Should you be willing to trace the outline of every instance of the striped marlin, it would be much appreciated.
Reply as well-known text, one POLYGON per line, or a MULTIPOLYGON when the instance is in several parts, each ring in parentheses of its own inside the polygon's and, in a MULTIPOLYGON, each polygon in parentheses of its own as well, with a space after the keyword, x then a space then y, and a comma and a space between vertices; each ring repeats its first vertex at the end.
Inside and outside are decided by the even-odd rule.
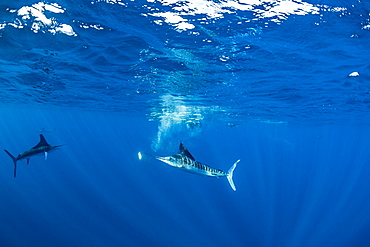
POLYGON ((213 168, 200 162, 196 161, 185 146, 180 142, 180 145, 178 153, 172 156, 162 157, 140 152, 138 154, 139 159, 142 160, 142 154, 145 154, 154 157, 159 160, 171 166, 190 173, 206 176, 213 177, 226 177, 231 187, 235 192, 236 188, 233 181, 233 173, 236 166, 240 160, 237 160, 230 168, 227 173, 219 169, 213 168))
POLYGON ((16 177, 16 169, 17 163, 19 160, 26 159, 27 161, 27 166, 29 163, 30 157, 42 154, 44 154, 45 158, 46 161, 48 153, 49 152, 50 152, 57 149, 64 145, 59 145, 55 146, 48 144, 46 140, 42 134, 40 134, 40 140, 38 144, 32 148, 22 153, 21 153, 16 157, 14 157, 11 153, 6 150, 4 150, 11 158, 13 160, 14 166, 14 177, 16 177))

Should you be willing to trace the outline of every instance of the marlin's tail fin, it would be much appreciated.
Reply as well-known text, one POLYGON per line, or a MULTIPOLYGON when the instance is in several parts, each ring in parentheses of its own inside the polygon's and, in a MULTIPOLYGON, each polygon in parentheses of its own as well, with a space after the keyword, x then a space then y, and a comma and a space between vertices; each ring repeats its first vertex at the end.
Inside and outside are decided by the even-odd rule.
POLYGON ((240 160, 237 160, 233 165, 228 171, 227 176, 228 181, 231 187, 234 191, 236 191, 236 187, 235 186, 232 177, 233 179, 233 174, 234 170, 236 167, 236 166, 240 160))
POLYGON ((11 158, 13 160, 14 166, 14 177, 16 177, 16 168, 17 160, 11 153, 6 150, 4 150, 11 158))

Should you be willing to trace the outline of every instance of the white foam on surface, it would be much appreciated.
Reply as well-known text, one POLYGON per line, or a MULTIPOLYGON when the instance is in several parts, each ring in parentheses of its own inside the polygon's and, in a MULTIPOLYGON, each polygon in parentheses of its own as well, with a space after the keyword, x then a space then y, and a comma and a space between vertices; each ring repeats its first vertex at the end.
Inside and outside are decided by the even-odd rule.
POLYGON ((77 35, 73 29, 70 25, 64 23, 60 23, 54 14, 62 14, 66 11, 63 7, 56 3, 49 3, 39 2, 29 6, 24 6, 18 9, 8 9, 8 12, 16 14, 16 18, 13 22, 5 23, 1 24, 0 29, 3 29, 7 26, 11 26, 20 29, 28 27, 35 33, 44 32, 42 33, 48 32, 54 34, 61 33, 70 36, 75 36, 77 35), (46 17, 51 16, 53 17, 46 17))

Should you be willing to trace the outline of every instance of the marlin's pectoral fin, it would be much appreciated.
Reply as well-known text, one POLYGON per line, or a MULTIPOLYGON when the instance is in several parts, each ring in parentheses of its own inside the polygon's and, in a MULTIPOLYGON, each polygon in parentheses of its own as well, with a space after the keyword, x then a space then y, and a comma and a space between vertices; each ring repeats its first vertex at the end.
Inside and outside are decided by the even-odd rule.
POLYGON ((30 158, 25 159, 27 160, 27 166, 29 164, 30 158))
POLYGON ((46 152, 44 152, 45 156, 45 160, 47 160, 47 157, 48 153, 46 152))

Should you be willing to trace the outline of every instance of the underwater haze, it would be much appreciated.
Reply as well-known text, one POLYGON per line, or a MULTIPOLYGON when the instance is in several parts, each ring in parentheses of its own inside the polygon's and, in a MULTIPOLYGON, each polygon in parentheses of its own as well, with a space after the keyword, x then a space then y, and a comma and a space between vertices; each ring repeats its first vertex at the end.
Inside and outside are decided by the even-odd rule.
POLYGON ((14 163, 5 151, 0 154, 0 246, 147 246, 320 247, 370 247, 370 2, 362 0, 335 1, 299 0, 150 0, 10 1, 0 0, 0 146, 16 157, 36 146, 42 134, 50 145, 64 145, 45 156, 43 152, 17 162, 17 177, 13 177, 14 163), (225 172, 240 158, 233 175, 236 191, 232 189, 225 177, 216 178, 196 175, 172 167, 150 156, 138 157, 138 152, 161 156, 170 156, 178 153, 180 140, 196 160, 225 172))

